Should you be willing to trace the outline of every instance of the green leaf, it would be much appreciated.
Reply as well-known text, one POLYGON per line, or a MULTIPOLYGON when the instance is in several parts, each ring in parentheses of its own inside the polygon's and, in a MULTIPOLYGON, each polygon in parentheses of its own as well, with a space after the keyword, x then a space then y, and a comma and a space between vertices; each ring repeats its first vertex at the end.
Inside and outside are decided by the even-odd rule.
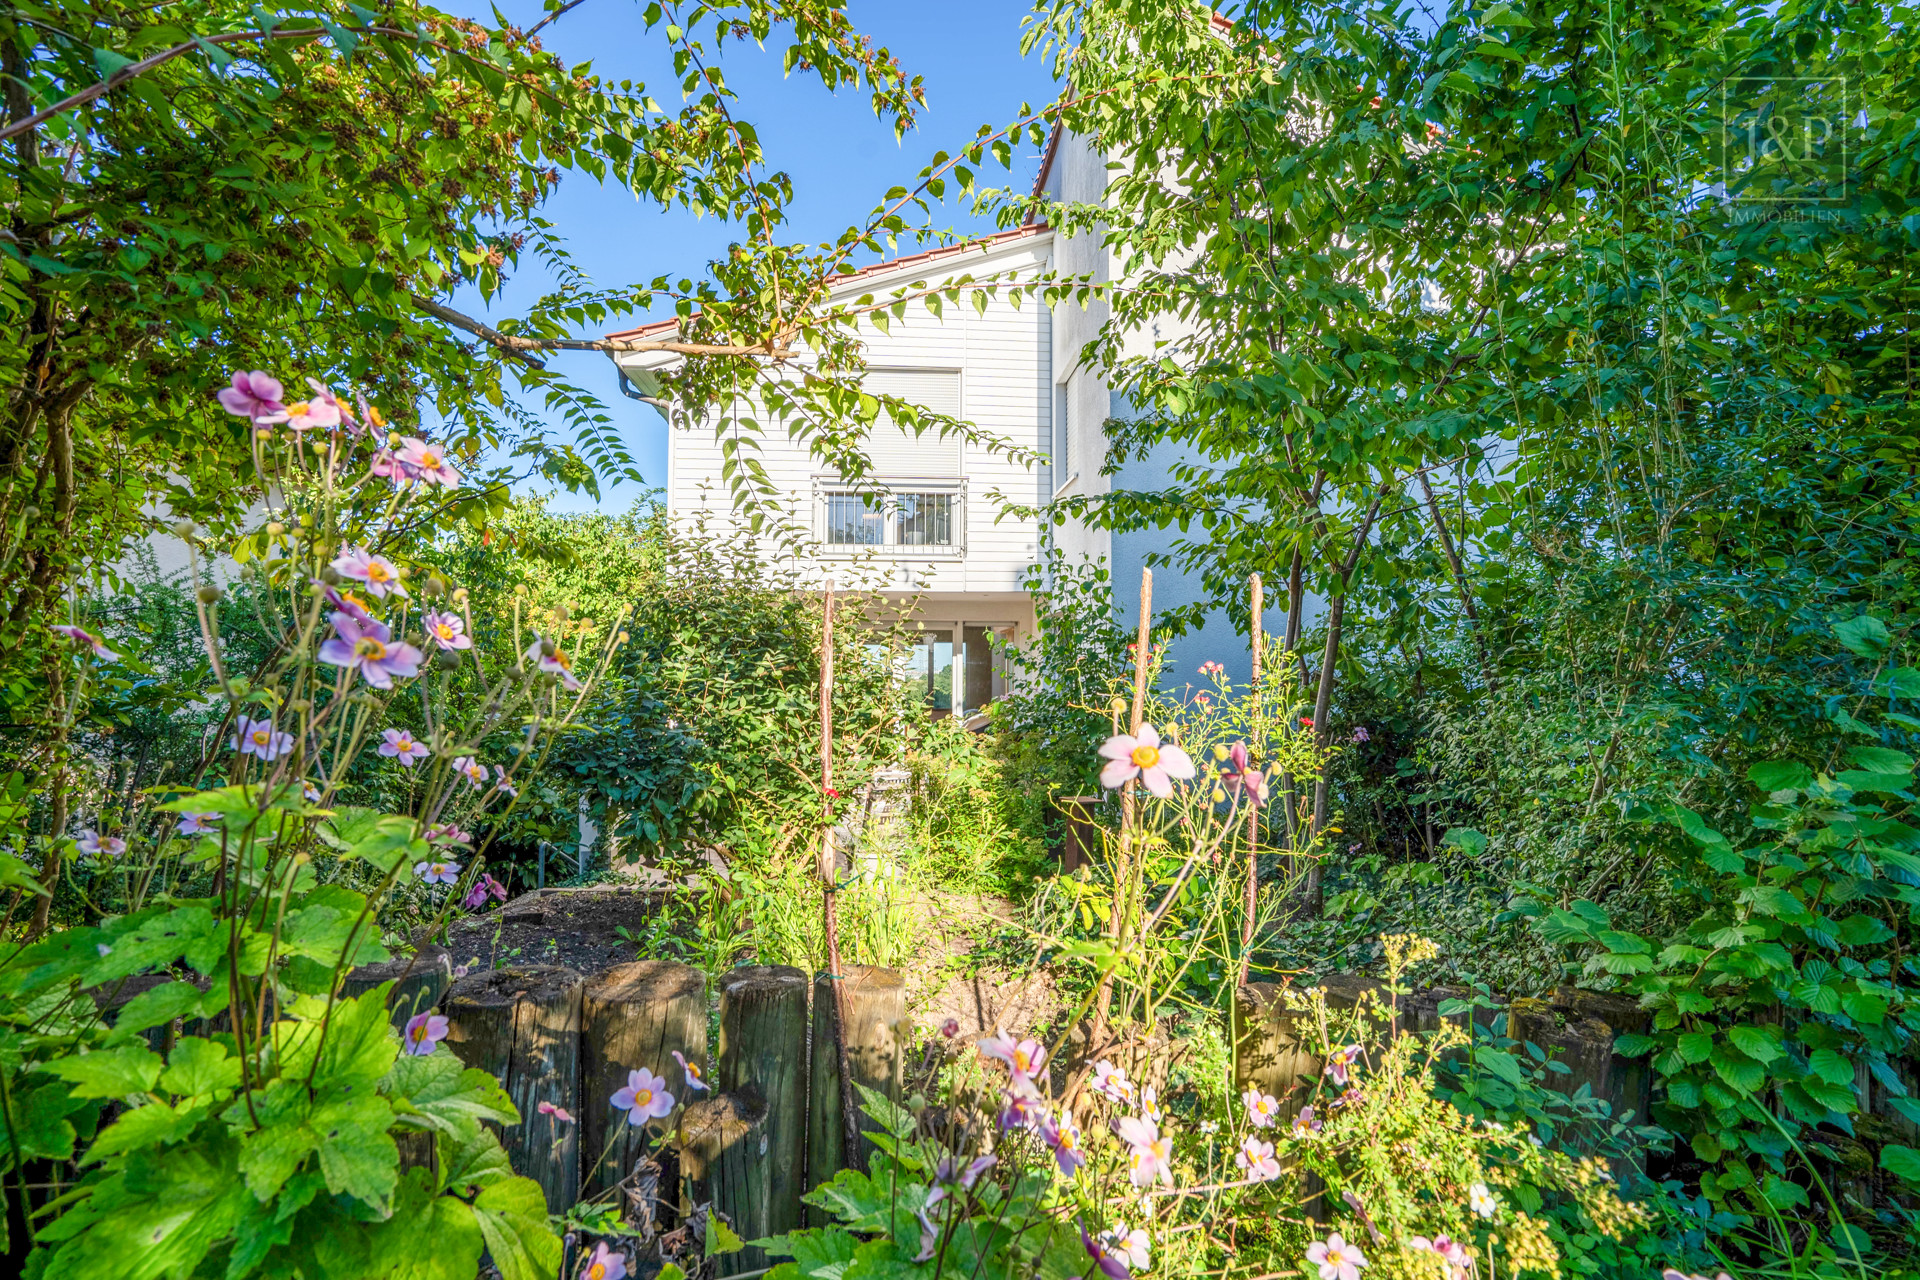
POLYGON ((487 1186, 473 1202, 472 1209, 495 1265, 500 1269, 503 1280, 551 1280, 561 1265, 561 1241, 550 1231, 545 1197, 538 1184, 524 1177, 515 1177, 487 1186))
POLYGON ((1902 1144, 1890 1144, 1882 1147, 1880 1155, 1880 1167, 1909 1183, 1920 1184, 1920 1152, 1902 1144))
POLYGON ((465 1068, 451 1053, 438 1052, 430 1054, 401 1056, 381 1087, 397 1113, 430 1130, 446 1134, 463 1144, 476 1140, 482 1120, 507 1125, 519 1124, 521 1118, 495 1076, 481 1069, 465 1068))
POLYGON ((744 1241, 719 1218, 709 1213, 706 1224, 706 1235, 705 1256, 710 1258, 715 1256, 740 1252, 744 1247, 744 1241))
POLYGON ((1782 1051, 1774 1038, 1761 1028, 1745 1025, 1737 1025, 1728 1029, 1727 1035, 1730 1041, 1746 1055, 1764 1064, 1781 1056, 1782 1051))
POLYGON ((1858 990, 1849 990, 1841 995, 1841 1006, 1845 1013, 1856 1022, 1877 1026, 1884 1021, 1889 1005, 1884 998, 1869 992, 1858 990))
POLYGON ((239 1086, 241 1063, 231 1056, 225 1046, 208 1038, 186 1037, 176 1045, 160 1078, 161 1087, 175 1095, 196 1096, 223 1095, 239 1086))
POLYGON ((91 50, 94 63, 102 80, 111 79, 114 74, 133 64, 137 60, 110 50, 99 48, 95 48, 91 50))
POLYGON ((1855 1079, 1855 1070, 1851 1061, 1844 1055, 1832 1049, 1824 1048, 1815 1050, 1809 1056, 1809 1067, 1818 1078, 1835 1085, 1852 1085, 1855 1079))
POLYGON ((1891 637, 1885 625, 1877 618, 1865 614, 1833 625, 1833 632, 1845 648, 1862 657, 1876 658, 1887 652, 1891 642, 1891 637))
POLYGON ((1488 844, 1488 837, 1476 829, 1461 827, 1449 829, 1442 838, 1442 845, 1461 849, 1470 856, 1478 857, 1484 852, 1488 844))
POLYGON ((1900 751, 1876 746, 1856 746, 1848 750, 1848 757, 1858 768, 1870 772, 1900 775, 1911 775, 1915 767, 1914 758, 1900 751))
POLYGON ((1565 909, 1556 909, 1547 916, 1535 921, 1534 928, 1545 941, 1564 945, 1592 941, 1593 926, 1581 917, 1565 909))
POLYGON ((109 1045, 127 1040, 150 1028, 171 1022, 177 1018, 202 1015, 203 992, 194 984, 177 980, 152 988, 127 1001, 115 1014, 113 1028, 106 1039, 109 1045))
POLYGON ((9 1156, 17 1148, 21 1157, 63 1160, 71 1157, 78 1136, 69 1116, 98 1105, 73 1095, 65 1083, 50 1081, 29 1089, 18 1089, 11 1098, 10 1129, 4 1136, 9 1156))
POLYGON ((1760 789, 1769 793, 1790 790, 1804 790, 1813 783, 1813 773, 1807 766, 1793 762, 1781 761, 1769 761, 1752 765, 1748 771, 1748 777, 1760 789))
POLYGON ((1710 1032, 1691 1032, 1680 1035, 1676 1042, 1677 1050, 1684 1061, 1689 1064, 1704 1062, 1712 1055, 1714 1038, 1710 1032))
POLYGON ((1525 1082, 1525 1076, 1519 1060, 1512 1054, 1486 1046, 1479 1046, 1473 1052, 1473 1060, 1476 1065, 1487 1070, 1497 1077, 1517 1087, 1525 1082))
POLYGON ((1744 1094, 1751 1094, 1764 1086, 1767 1074, 1763 1066, 1727 1044, 1717 1045, 1710 1062, 1720 1078, 1730 1086, 1744 1094))
POLYGON ((95 1162, 132 1151, 179 1142, 192 1134, 209 1110, 203 1105, 189 1106, 183 1109, 167 1103, 151 1103, 125 1112, 102 1132, 89 1149, 85 1158, 86 1162, 95 1162))
POLYGON ((335 1100, 315 1108, 306 1123, 313 1136, 328 1190, 336 1194, 347 1194, 375 1207, 383 1207, 398 1181, 399 1150, 389 1131, 394 1112, 385 1100, 374 1094, 335 1100))
POLYGON ((119 1098, 152 1090, 161 1072, 163 1060, 142 1042, 68 1057, 43 1064, 41 1068, 73 1084, 73 1095, 79 1098, 119 1098))

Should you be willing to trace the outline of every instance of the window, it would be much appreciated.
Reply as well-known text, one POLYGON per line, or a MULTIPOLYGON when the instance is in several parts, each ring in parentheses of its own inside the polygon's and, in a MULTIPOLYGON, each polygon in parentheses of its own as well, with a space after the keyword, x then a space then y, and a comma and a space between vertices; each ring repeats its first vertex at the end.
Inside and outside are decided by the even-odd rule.
POLYGON ((897 509, 898 543, 907 546, 948 546, 952 544, 952 519, 954 495, 950 493, 913 493, 899 495, 897 509))
POLYGON ((825 541, 830 545, 947 548, 955 547, 955 525, 961 506, 958 492, 912 492, 872 498, 849 492, 829 492, 825 494, 825 541))
POLYGON ((847 545, 880 545, 884 540, 884 518, 882 509, 860 495, 849 493, 832 493, 827 496, 827 540, 830 544, 847 545))
POLYGON ((1071 397, 1072 381, 1070 377, 1055 386, 1052 457, 1053 461, 1053 484, 1056 491, 1065 486, 1073 476, 1071 449, 1071 397))

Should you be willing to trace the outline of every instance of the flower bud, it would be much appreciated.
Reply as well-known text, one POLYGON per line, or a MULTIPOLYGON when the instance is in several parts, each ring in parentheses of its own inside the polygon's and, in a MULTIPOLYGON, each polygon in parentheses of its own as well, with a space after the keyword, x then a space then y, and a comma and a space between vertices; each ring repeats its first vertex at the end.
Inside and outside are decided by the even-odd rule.
POLYGON ((918 1116, 926 1110, 928 1102, 924 1094, 916 1092, 907 1099, 906 1108, 912 1114, 918 1116))
POLYGON ((424 595, 436 598, 445 594, 449 588, 445 579, 437 574, 430 574, 422 585, 421 590, 424 595))
POLYGON ((436 666, 444 670, 454 670, 460 665, 460 657, 456 651, 448 650, 440 650, 436 653, 435 660, 436 666))
POLYGON ((1128 704, 1124 698, 1117 696, 1112 699, 1110 705, 1110 709, 1116 714, 1125 712, 1128 708, 1128 704))
POLYGON ((629 643, 630 639, 629 633, 623 630, 617 635, 617 643, 621 645, 625 645, 629 643))
POLYGON ((329 564, 321 569, 319 576, 322 582, 329 586, 337 586, 341 580, 341 574, 329 564))
POLYGON ((32 505, 28 505, 22 512, 23 518, 27 520, 32 520, 38 518, 41 513, 39 507, 32 505))
POLYGON ((553 616, 557 622, 566 622, 570 616, 570 611, 565 603, 555 604, 553 611, 553 616))
POLYGON ((218 586, 211 584, 204 584, 196 590, 195 597, 201 604, 210 606, 218 602, 224 594, 218 586))
POLYGON ((556 643, 550 639, 543 638, 540 642, 539 650, 543 657, 552 657, 559 651, 556 643))
POLYGON ((1213 758, 1218 762, 1223 762, 1227 760, 1229 756, 1229 749, 1223 744, 1216 744, 1212 749, 1213 758))
POLYGON ((282 537, 286 531, 286 526, 282 523, 278 521, 268 522, 265 528, 266 533, 271 537, 276 538, 282 537))
MULTIPOLYGON (((175 523, 171 528, 175 535, 183 539, 189 539, 194 535, 195 526, 192 521, 182 520, 175 523)), ((29 516, 37 514, 37 510, 33 508, 28 508, 29 516)))
POLYGON ((461 587, 453 591, 451 599, 456 603, 463 603, 470 597, 467 588, 461 587))

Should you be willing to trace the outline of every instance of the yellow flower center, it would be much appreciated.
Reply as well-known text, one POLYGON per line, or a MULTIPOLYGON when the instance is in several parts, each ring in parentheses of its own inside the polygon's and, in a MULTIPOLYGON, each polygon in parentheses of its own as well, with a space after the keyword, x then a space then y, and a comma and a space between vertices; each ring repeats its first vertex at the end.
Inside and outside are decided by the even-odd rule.
POLYGON ((356 642, 354 652, 357 657, 369 658, 377 661, 384 658, 387 653, 387 647, 379 641, 368 637, 363 637, 356 642))
POLYGON ((369 406, 367 411, 370 423, 374 428, 382 427, 386 425, 385 419, 377 407, 369 406))
POLYGON ((251 739, 255 745, 263 747, 267 745, 270 739, 270 731, 265 729, 257 729, 251 734, 251 739))
POLYGON ((437 451, 427 450, 421 453, 419 465, 427 469, 438 469, 441 465, 441 456, 437 451))
POLYGON ((428 1036, 428 1029, 426 1025, 422 1024, 414 1028, 412 1032, 413 1039, 417 1042, 425 1040, 428 1036))
POLYGON ((291 417, 303 417, 309 414, 311 407, 310 402, 301 401, 288 406, 288 412, 291 417))
POLYGON ((635 1092, 635 1104, 636 1108, 643 1108, 650 1105, 654 1093, 649 1089, 643 1089, 635 1092))
POLYGON ((384 582, 388 580, 389 574, 385 567, 377 562, 373 562, 366 567, 369 582, 384 582))
POLYGON ((588 1280, 604 1280, 607 1269, 604 1263, 594 1262, 588 1269, 586 1275, 588 1280))
POLYGON ((1158 763, 1160 756, 1158 749, 1152 746, 1140 745, 1133 750, 1130 757, 1133 764, 1142 769, 1152 768, 1158 763))
POLYGON ((452 626, 446 623, 441 623, 434 626, 434 632, 437 637, 444 640, 453 638, 454 632, 452 626))

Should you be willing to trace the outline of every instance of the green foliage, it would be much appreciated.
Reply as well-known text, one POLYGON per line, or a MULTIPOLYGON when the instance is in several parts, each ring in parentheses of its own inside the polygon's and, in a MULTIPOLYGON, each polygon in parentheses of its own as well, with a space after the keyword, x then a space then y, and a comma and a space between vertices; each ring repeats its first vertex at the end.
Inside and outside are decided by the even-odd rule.
POLYGON ((1695 915, 1684 927, 1662 937, 1615 927, 1606 909, 1581 899, 1559 909, 1536 899, 1526 908, 1543 939, 1585 953, 1580 969, 1589 980, 1631 992, 1654 1014, 1651 1033, 1621 1039, 1621 1052, 1650 1056, 1666 1093, 1655 1115, 1715 1168, 1703 1185, 1715 1199, 1785 1196, 1777 1177, 1797 1163, 1825 1125, 1850 1134, 1859 1110, 1856 1070, 1870 1071, 1903 1114, 1920 1120, 1920 1104, 1908 1098, 1894 1061, 1906 1056, 1920 1024, 1913 973, 1901 932, 1920 900, 1920 831, 1910 824, 1914 761, 1885 748, 1855 747, 1848 752, 1854 767, 1831 774, 1777 761, 1755 766, 1751 773, 1768 794, 1751 810, 1751 833, 1730 839, 1687 809, 1673 805, 1661 817, 1691 840, 1697 860, 1684 864, 1680 889, 1695 901, 1695 915))

